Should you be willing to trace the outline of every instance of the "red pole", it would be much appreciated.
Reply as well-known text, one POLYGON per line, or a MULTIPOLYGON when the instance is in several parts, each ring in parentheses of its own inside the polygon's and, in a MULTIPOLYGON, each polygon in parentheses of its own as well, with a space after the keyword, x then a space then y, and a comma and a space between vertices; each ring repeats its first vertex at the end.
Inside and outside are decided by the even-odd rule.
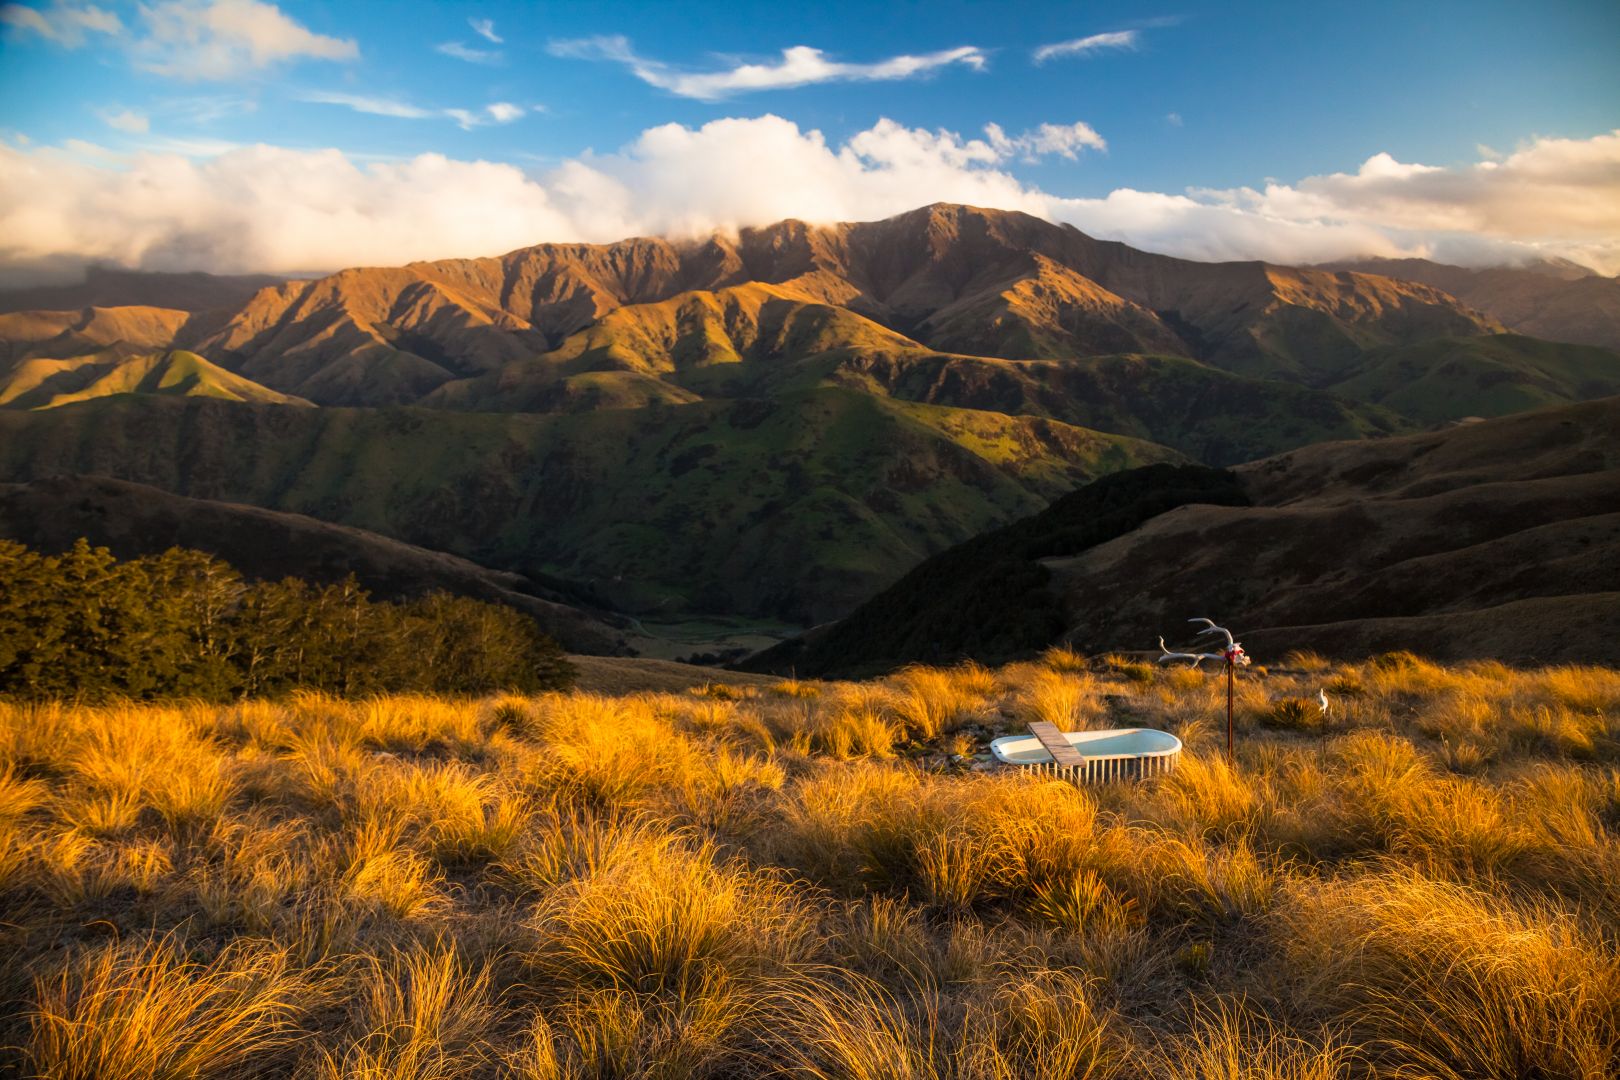
POLYGON ((1229 764, 1234 764, 1234 665, 1229 658, 1226 666, 1227 678, 1227 710, 1228 760, 1229 764))

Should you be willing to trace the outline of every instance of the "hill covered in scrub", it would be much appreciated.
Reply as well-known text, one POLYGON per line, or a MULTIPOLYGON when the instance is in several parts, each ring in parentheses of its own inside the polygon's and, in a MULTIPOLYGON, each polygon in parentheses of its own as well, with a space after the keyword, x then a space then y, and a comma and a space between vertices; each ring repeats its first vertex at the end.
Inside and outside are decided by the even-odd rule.
POLYGON ((246 583, 232 566, 199 552, 172 547, 160 554, 122 561, 82 540, 60 554, 42 554, 10 541, 0 541, 0 578, 7 584, 0 605, 0 697, 17 700, 196 699, 212 701, 280 696, 296 690, 356 697, 383 692, 486 693, 502 689, 531 692, 569 687, 574 676, 556 643, 517 610, 435 592, 406 603, 374 602, 352 577, 322 588, 292 577, 275 582, 246 583))
POLYGON ((1444 423, 1584 400, 1620 390, 1620 353, 1506 333, 1506 322, 1431 284, 1348 270, 1190 261, 1149 254, 1022 214, 939 203, 881 221, 815 225, 793 220, 694 241, 637 238, 612 244, 537 244, 494 257, 358 268, 233 294, 243 283, 175 277, 176 304, 160 304, 164 276, 94 277, 80 293, 92 307, 0 313, 0 483, 99 475, 209 502, 243 504, 354 528, 546 585, 549 599, 646 618, 714 617, 805 626, 843 617, 932 555, 1041 510, 1054 499, 1114 471, 1163 463, 1227 467, 1322 442, 1414 435, 1444 423))
POLYGON ((846 618, 746 661, 747 669, 850 675, 967 657, 999 662, 1062 641, 1087 652, 1150 649, 1161 634, 1173 638, 1190 617, 1217 617, 1260 653, 1302 648, 1349 657, 1393 648, 1417 648, 1439 657, 1578 662, 1593 659, 1620 663, 1620 529, 1620 397, 1399 438, 1320 444, 1224 472, 1156 467, 1110 476, 1054 503, 1051 509, 932 557, 846 618), (1065 532, 1053 527, 1071 517, 1079 526, 1065 532))
POLYGON ((797 1077, 1201 1077, 1536 1076, 1604 1080, 1620 1069, 1616 764, 1620 762, 1620 674, 1601 668, 1440 667, 1400 655, 1344 666, 1296 655, 1291 676, 1247 670, 1239 681, 1237 760, 1228 766, 1214 720, 1225 704, 1215 673, 1097 664, 1056 649, 1034 664, 911 670, 881 683, 710 685, 695 692, 338 700, 318 695, 237 705, 26 708, 0 701, 0 896, 7 961, 0 969, 0 1067, 28 1075, 128 1080, 154 1076, 434 1075, 797 1077), (1185 744, 1176 771, 1151 781, 1076 788, 1014 770, 974 773, 967 764, 991 737, 1037 718, 1068 728, 1146 725, 1175 733, 1185 744), (1334 706, 1324 718, 1310 699, 1324 686, 1334 706))
POLYGON ((176 547, 199 551, 231 565, 251 581, 276 581, 293 576, 318 585, 333 585, 350 576, 375 597, 392 601, 411 600, 438 591, 517 609, 572 652, 614 654, 626 651, 624 622, 591 606, 588 599, 560 587, 560 583, 489 570, 467 560, 413 546, 356 528, 326 523, 304 515, 265 510, 242 504, 177 496, 150 486, 98 477, 60 476, 30 484, 0 485, 0 538, 15 541, 46 555, 68 551, 81 537, 125 560, 159 554, 176 547))

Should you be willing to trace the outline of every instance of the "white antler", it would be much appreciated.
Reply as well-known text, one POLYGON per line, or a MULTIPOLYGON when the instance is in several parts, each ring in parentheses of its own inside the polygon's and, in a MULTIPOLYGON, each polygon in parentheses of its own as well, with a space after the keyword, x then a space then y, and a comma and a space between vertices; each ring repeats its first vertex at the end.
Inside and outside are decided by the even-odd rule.
POLYGON ((1211 619, 1199 617, 1188 621, 1194 623, 1201 622, 1206 624, 1206 629, 1199 631, 1198 637, 1213 633, 1218 633, 1224 635, 1228 648, 1232 647, 1236 644, 1230 631, 1217 625, 1211 619))
POLYGON ((1225 637, 1227 647, 1224 651, 1212 653, 1196 653, 1174 652, 1168 650, 1161 635, 1159 642, 1163 655, 1158 659, 1161 663, 1175 659, 1191 659, 1195 668, 1204 659, 1229 662, 1238 666, 1246 666, 1251 662, 1240 643, 1235 641, 1230 631, 1215 624, 1212 620, 1205 618, 1193 618, 1189 622, 1206 624, 1204 629, 1199 632, 1198 636, 1214 633, 1219 633, 1225 637))
POLYGON ((1163 656, 1158 658, 1160 663, 1176 659, 1189 659, 1193 661, 1192 667, 1197 667, 1203 659, 1224 660, 1224 653, 1199 653, 1171 652, 1167 648, 1161 635, 1159 642, 1163 656))

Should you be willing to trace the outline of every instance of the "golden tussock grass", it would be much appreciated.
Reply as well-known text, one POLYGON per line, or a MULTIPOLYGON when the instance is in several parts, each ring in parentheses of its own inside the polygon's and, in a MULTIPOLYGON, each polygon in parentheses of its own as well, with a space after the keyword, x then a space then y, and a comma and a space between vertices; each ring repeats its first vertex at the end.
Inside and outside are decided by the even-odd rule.
POLYGON ((296 1041, 295 1019, 311 1001, 310 987, 290 970, 285 954, 257 945, 229 946, 206 964, 186 958, 173 938, 97 946, 65 958, 61 972, 37 979, 33 1009, 28 1014, 27 1062, 36 1075, 54 1080, 146 1080, 191 1077, 249 1077, 275 1067, 296 1041))
POLYGON ((715 1077, 1112 1078, 1613 1077, 1620 1069, 1620 675, 1602 668, 1441 665, 1404 653, 1346 665, 1307 655, 1239 674, 1237 761, 1225 761, 1224 680, 1216 673, 1057 650, 1006 668, 913 668, 864 684, 801 680, 703 692, 339 700, 312 694, 234 705, 0 706, 0 995, 15 1005, 0 1023, 0 1069, 50 1077, 715 1077), (1187 747, 1171 775, 1086 789, 984 765, 987 740, 1040 718, 1067 728, 1145 726, 1175 731, 1187 747))

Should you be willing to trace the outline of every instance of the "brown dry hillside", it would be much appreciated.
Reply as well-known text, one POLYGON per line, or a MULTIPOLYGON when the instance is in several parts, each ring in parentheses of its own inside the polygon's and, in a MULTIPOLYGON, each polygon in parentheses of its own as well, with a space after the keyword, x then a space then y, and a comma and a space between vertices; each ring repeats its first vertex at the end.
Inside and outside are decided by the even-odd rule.
POLYGON ((100 477, 63 476, 28 484, 0 484, 0 536, 45 552, 63 551, 82 536, 124 558, 157 553, 175 546, 204 551, 225 560, 251 578, 269 581, 292 576, 320 582, 336 581, 352 572, 373 595, 394 600, 437 590, 508 605, 525 612, 569 650, 613 654, 624 650, 623 633, 597 615, 569 604, 545 586, 515 573, 494 571, 455 556, 406 544, 360 529, 326 523, 299 514, 273 511, 234 503, 183 497, 144 485, 100 477))
POLYGON ((121 357, 171 348, 186 343, 188 326, 195 326, 196 317, 184 311, 167 308, 128 306, 111 308, 90 307, 78 310, 28 311, 0 314, 0 369, 30 358, 66 359, 106 350, 121 357))
MULTIPOLYGON (((1023 214, 939 204, 880 221, 817 226, 791 220, 690 244, 640 238, 607 245, 541 244, 497 257, 351 269, 314 281, 289 282, 263 289, 213 332, 176 342, 271 388, 324 404, 376 405, 415 402, 438 388, 562 350, 553 366, 560 378, 578 373, 567 361, 593 353, 596 370, 645 370, 647 328, 675 321, 675 331, 656 335, 666 362, 674 345, 704 355, 711 328, 730 324, 739 286, 764 285, 794 301, 842 311, 844 322, 805 346, 861 348, 874 323, 917 349, 1021 359, 1059 359, 1130 352, 1190 356, 1239 373, 1321 382, 1339 374, 1368 348, 1501 330, 1500 324, 1431 286, 1362 274, 1278 267, 1257 262, 1206 264, 1149 254, 1023 214), (673 310, 611 315, 626 309, 674 303, 673 310)), ((736 345, 721 333, 712 350, 722 353, 736 345)))
POLYGON ((1499 267, 1471 269, 1418 259, 1369 259, 1337 264, 1333 267, 1432 285, 1495 317, 1514 330, 1544 339, 1620 349, 1620 279, 1605 277, 1566 262, 1555 261, 1524 268, 1499 267))
POLYGON ((1073 623, 1067 637, 1081 647, 1150 647, 1161 632, 1176 641, 1188 617, 1213 616, 1236 629, 1256 655, 1275 657, 1296 646, 1340 655, 1392 648, 1413 649, 1444 658, 1491 656, 1506 659, 1615 661, 1620 658, 1620 398, 1610 398, 1413 436, 1312 446, 1237 469, 1255 504, 1251 507, 1185 506, 1161 515, 1125 536, 1068 558, 1047 561, 1073 623))

